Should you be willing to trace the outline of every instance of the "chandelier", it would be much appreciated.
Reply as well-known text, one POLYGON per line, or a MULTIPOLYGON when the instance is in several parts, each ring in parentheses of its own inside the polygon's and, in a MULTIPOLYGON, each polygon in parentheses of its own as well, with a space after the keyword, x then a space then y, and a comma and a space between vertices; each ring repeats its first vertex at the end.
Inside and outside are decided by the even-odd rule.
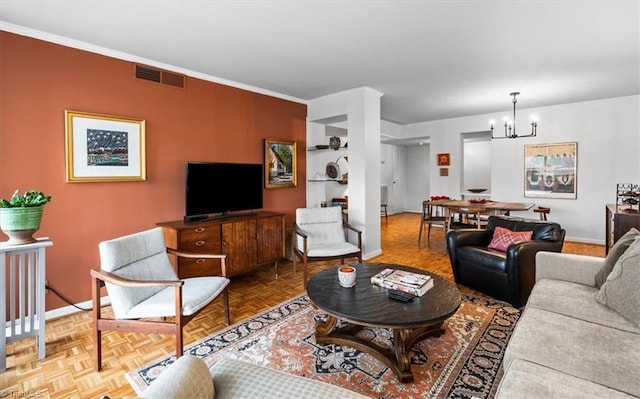
POLYGON ((493 136, 495 120, 490 121, 492 135, 492 139, 512 138, 525 137, 535 137, 537 132, 537 121, 535 117, 532 117, 531 126, 531 133, 524 135, 518 135, 516 131, 515 118, 516 120, 516 105, 517 101, 516 96, 520 94, 519 92, 513 92, 509 94, 513 97, 512 101, 513 105, 513 120, 509 120, 508 117, 504 117, 504 136, 493 136))

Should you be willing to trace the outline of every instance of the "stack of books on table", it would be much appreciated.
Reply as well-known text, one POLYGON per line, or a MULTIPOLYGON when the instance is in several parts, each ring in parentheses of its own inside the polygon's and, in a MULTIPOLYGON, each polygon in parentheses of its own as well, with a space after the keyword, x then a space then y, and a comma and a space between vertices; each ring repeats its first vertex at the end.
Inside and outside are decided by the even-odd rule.
POLYGON ((428 275, 409 272, 402 270, 388 268, 371 277, 371 283, 385 288, 392 289, 408 293, 417 296, 421 296, 434 286, 434 281, 432 277, 428 275))

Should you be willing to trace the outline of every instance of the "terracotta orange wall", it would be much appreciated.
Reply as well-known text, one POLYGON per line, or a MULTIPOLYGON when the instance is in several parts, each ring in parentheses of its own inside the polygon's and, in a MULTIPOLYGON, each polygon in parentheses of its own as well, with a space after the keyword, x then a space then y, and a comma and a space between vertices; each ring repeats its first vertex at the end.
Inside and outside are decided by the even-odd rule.
MULTIPOLYGON (((76 303, 91 299, 89 269, 99 266, 98 242, 153 227, 158 222, 183 218, 184 211, 184 164, 185 160, 263 163, 263 138, 297 141, 298 145, 297 176, 305 176, 306 105, 188 77, 185 90, 135 79, 133 63, 0 31, 0 198, 7 198, 16 189, 24 190, 32 188, 52 194, 52 202, 46 206, 41 227, 36 236, 51 238, 55 245, 47 250, 47 277, 50 285, 76 303), (65 183, 65 141, 64 110, 73 110, 146 119, 146 155, 147 181, 141 182, 65 183)), ((264 190, 264 209, 287 213, 287 225, 292 225, 295 208, 305 206, 306 192, 303 183, 294 188, 264 190)), ((47 310, 63 307, 67 304, 50 293, 47 297, 47 310)), ((226 195, 233 187, 218 187, 214 195, 226 195)), ((7 239, 0 232, 0 242, 7 239)))

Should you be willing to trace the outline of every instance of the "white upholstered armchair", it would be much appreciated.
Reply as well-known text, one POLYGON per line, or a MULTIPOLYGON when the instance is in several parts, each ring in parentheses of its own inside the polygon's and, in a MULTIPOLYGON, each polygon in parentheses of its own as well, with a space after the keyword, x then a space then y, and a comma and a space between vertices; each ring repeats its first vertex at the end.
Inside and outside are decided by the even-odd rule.
POLYGON ((296 222, 294 239, 292 241, 293 247, 294 272, 298 259, 303 261, 303 280, 305 287, 308 279, 307 270, 307 262, 340 259, 343 264, 345 258, 357 258, 358 262, 362 262, 361 241, 361 232, 343 221, 342 207, 323 207, 321 208, 300 208, 296 210, 296 222), (348 230, 354 232, 357 236, 357 245, 347 241, 348 230))
POLYGON ((180 357, 183 352, 183 326, 187 323, 218 296, 223 295, 226 325, 230 323, 227 286, 230 281, 226 276, 225 265, 226 255, 193 253, 174 251, 166 248, 162 228, 154 228, 144 231, 99 243, 101 269, 91 269, 94 333, 95 369, 99 371, 102 365, 101 331, 106 330, 172 334, 176 334, 176 356, 180 357), (197 277, 180 280, 173 268, 168 256, 168 251, 180 257, 220 259, 222 276, 197 277), (113 318, 102 318, 100 298, 100 289, 105 284, 113 311, 113 318))

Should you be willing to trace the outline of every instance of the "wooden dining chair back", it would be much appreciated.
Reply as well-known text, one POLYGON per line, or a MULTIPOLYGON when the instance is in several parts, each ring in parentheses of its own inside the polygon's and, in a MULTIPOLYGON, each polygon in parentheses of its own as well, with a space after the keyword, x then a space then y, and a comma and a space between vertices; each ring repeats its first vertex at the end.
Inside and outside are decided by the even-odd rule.
POLYGON ((347 258, 357 258, 358 262, 362 263, 362 244, 361 231, 343 221, 341 207, 325 207, 323 208, 300 208, 296 210, 296 224, 294 228, 294 236, 292 240, 294 267, 294 273, 299 259, 303 262, 303 281, 305 288, 308 277, 307 266, 308 262, 325 260, 340 259, 342 265, 347 258), (348 236, 350 231, 356 234, 356 244, 349 241, 348 236))
POLYGON ((445 215, 445 211, 443 207, 434 204, 430 201, 424 200, 422 206, 422 213, 418 241, 419 248, 421 246, 423 230, 427 229, 427 242, 430 242, 430 235, 432 226, 436 226, 446 230, 447 226, 447 223, 445 215))
POLYGON ((102 331, 109 330, 147 333, 176 334, 176 356, 180 357, 183 352, 183 327, 218 296, 223 295, 226 325, 230 323, 227 287, 230 281, 226 276, 226 256, 218 254, 198 254, 170 250, 166 248, 162 229, 159 227, 99 243, 100 269, 91 269, 94 337, 95 368, 98 372, 102 366, 102 331), (222 275, 179 279, 168 257, 168 252, 180 257, 203 259, 220 259, 222 275), (100 290, 105 285, 111 304, 113 317, 103 317, 100 290))
POLYGON ((539 214, 541 222, 542 221, 547 221, 547 216, 550 212, 550 208, 548 207, 539 206, 532 210, 535 212, 539 214))

